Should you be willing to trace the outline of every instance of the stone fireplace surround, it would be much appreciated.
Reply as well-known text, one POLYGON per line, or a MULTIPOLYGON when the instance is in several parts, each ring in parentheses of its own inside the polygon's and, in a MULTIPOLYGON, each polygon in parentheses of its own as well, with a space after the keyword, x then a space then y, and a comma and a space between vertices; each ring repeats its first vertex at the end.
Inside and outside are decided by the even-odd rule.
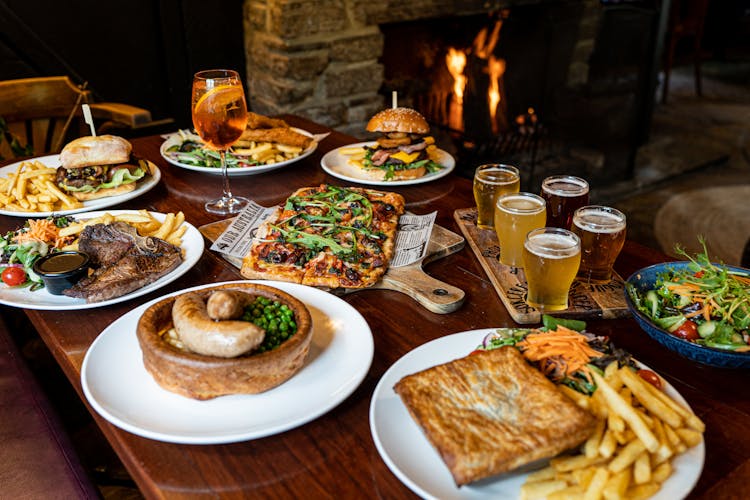
POLYGON ((294 113, 356 136, 361 136, 369 117, 386 105, 384 97, 378 92, 383 82, 384 69, 379 59, 383 50, 383 35, 378 25, 382 24, 450 16, 466 16, 526 5, 575 1, 584 8, 578 28, 578 39, 569 65, 566 85, 572 88, 586 83, 588 79, 588 60, 594 45, 600 14, 600 2, 596 0, 417 0, 410 1, 380 0, 246 0, 244 6, 245 43, 247 58, 247 81, 251 109, 266 114, 294 113))

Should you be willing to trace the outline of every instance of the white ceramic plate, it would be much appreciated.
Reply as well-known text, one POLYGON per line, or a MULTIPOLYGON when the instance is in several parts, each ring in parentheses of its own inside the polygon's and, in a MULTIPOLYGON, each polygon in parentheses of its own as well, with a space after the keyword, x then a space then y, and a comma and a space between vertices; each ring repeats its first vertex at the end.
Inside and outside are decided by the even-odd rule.
POLYGON ((321 160, 321 167, 329 174, 343 180, 369 185, 382 186, 394 186, 419 184, 429 182, 443 177, 449 174, 455 167, 455 160, 450 154, 443 150, 439 149, 437 151, 439 156, 437 162, 444 167, 437 172, 429 173, 422 177, 404 180, 382 181, 368 179, 359 168, 348 164, 348 156, 344 155, 339 151, 343 148, 351 148, 369 146, 376 143, 371 141, 352 144, 333 150, 325 154, 321 160))
MULTIPOLYGON (((110 207, 127 201, 137 197, 147 192, 157 185, 161 178, 161 172, 153 163, 149 162, 154 170, 154 174, 137 183, 136 189, 130 192, 115 196, 101 198, 92 200, 84 201, 83 206, 79 208, 63 210, 54 212, 28 212, 12 211, 4 209, 0 209, 0 214, 4 215, 20 217, 46 217, 52 215, 64 215, 85 212, 110 207)), ((38 161, 49 167, 56 168, 60 166, 59 155, 50 155, 31 159, 34 161, 38 161)), ((0 177, 8 177, 9 174, 15 172, 21 162, 16 163, 0 168, 0 177)))
MULTIPOLYGON (((366 321, 352 306, 327 292, 297 284, 268 281, 257 282, 284 290, 303 302, 312 314, 313 336, 308 357, 302 369, 286 382, 264 393, 253 395, 229 395, 205 401, 194 400, 162 389, 144 368, 136 333, 137 322, 146 308, 163 297, 143 305, 124 315, 102 332, 89 349, 84 360, 81 373, 83 390, 90 404, 105 418, 118 427, 141 436, 162 441, 190 444, 211 444, 244 441, 280 433, 304 424, 331 410, 350 395, 359 385, 367 373, 372 361, 374 348, 372 334, 366 321)), ((208 284, 174 293, 168 296, 216 285, 208 284)))
MULTIPOLYGON (((300 155, 292 159, 268 165, 261 165, 249 167, 233 168, 227 168, 228 176, 239 176, 254 175, 279 169, 296 162, 310 155, 317 149, 318 141, 313 141, 300 155)), ((171 156, 167 151, 168 147, 180 144, 184 141, 178 132, 169 135, 161 146, 160 151, 163 158, 170 163, 175 166, 195 171, 217 175, 221 175, 221 169, 210 167, 192 165, 180 162, 171 156)), ((313 137, 311 133, 302 129, 291 127, 291 129, 306 136, 313 137)))
MULTIPOLYGON (((88 303, 84 299, 50 294, 45 288, 31 292, 28 287, 22 288, 10 288, 0 283, 0 304, 28 309, 47 310, 76 310, 102 307, 131 299, 148 293, 172 282, 187 272, 201 258, 204 248, 204 239, 198 230, 192 225, 186 222, 187 229, 182 238, 182 247, 185 253, 182 263, 176 268, 156 281, 142 288, 125 295, 100 302, 88 303)), ((133 210, 109 210, 79 214, 75 217, 82 220, 95 217, 108 213, 113 215, 138 212, 133 210)), ((158 212, 150 212, 158 220, 163 221, 166 215, 158 212)))
MULTIPOLYGON (((440 338, 422 345, 403 356, 385 372, 375 390, 370 405, 370 425, 373 438, 380 455, 392 472, 411 490, 424 498, 455 499, 518 499, 520 494, 520 488, 526 479, 527 473, 512 473, 457 488, 448 469, 412 418, 393 387, 403 376, 468 355, 493 328, 463 332, 440 338)), ((692 490, 702 471, 705 454, 705 445, 703 441, 671 461, 675 470, 652 500, 673 500, 684 498, 692 490)), ((665 389, 669 395, 687 407, 686 402, 673 387, 669 386, 665 389)))

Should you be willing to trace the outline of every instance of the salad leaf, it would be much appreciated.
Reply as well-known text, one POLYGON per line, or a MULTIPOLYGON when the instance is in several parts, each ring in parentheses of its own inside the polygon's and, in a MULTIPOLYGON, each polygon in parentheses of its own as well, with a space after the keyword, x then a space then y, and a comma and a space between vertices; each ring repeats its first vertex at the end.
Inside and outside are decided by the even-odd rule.
POLYGON ((670 268, 658 275, 653 287, 642 291, 629 284, 626 289, 636 308, 649 318, 658 326, 672 333, 688 320, 696 324, 699 336, 691 342, 710 347, 742 352, 750 350, 750 272, 731 271, 726 265, 712 263, 707 251, 705 240, 699 239, 704 250, 693 257, 682 248, 677 246, 677 253, 688 258, 688 265, 682 268, 670 268))

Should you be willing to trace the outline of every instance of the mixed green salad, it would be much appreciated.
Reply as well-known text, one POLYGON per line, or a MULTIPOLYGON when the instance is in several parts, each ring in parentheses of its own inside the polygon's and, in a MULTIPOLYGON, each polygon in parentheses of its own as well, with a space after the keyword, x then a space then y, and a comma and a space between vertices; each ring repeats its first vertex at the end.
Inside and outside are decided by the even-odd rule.
POLYGON ((634 361, 628 352, 613 345, 608 337, 598 336, 585 331, 586 323, 578 320, 562 319, 544 315, 542 328, 500 328, 487 335, 472 354, 507 346, 517 347, 527 360, 554 382, 567 386, 581 393, 591 395, 596 389, 596 384, 591 374, 592 370, 602 375, 606 366, 616 360, 619 366, 629 366, 637 370, 644 379, 653 383, 653 377, 649 377, 648 370, 638 370, 634 361))
POLYGON ((58 251, 68 243, 68 239, 59 236, 59 229, 67 226, 74 220, 70 217, 47 217, 49 218, 36 220, 30 219, 20 229, 8 232, 0 237, 0 271, 3 283, 8 286, 17 287, 29 287, 33 291, 44 287, 42 280, 33 270, 34 263, 40 258, 52 252, 58 251))
MULTIPOLYGON (((220 156, 219 152, 206 147, 203 141, 198 135, 186 130, 179 130, 180 142, 169 147, 165 150, 167 155, 172 159, 183 164, 202 167, 217 168, 221 168, 220 156)), ((230 148, 226 155, 227 168, 240 168, 256 166, 262 163, 247 156, 240 156, 233 154, 230 148)))
POLYGON ((742 272, 731 270, 724 265, 712 263, 706 250, 705 241, 701 241, 704 251, 693 257, 680 247, 676 250, 690 261, 686 267, 671 268, 659 274, 653 287, 647 290, 641 290, 628 283, 627 291, 635 307, 645 315, 657 326, 675 336, 703 346, 737 352, 750 352, 750 271, 742 272))

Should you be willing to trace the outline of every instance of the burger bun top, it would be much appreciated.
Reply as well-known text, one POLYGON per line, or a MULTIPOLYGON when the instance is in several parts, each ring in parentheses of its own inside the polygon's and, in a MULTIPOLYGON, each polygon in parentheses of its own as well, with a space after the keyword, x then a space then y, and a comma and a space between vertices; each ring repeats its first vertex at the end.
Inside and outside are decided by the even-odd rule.
POLYGON ((87 136, 76 139, 67 144, 60 153, 60 162, 64 168, 80 168, 99 165, 111 165, 125 163, 129 160, 132 149, 132 145, 126 140, 120 137, 111 135, 104 135, 100 136, 87 136))
POLYGON ((418 134, 425 134, 429 132, 429 125, 425 119, 420 113, 413 109, 404 107, 395 107, 386 109, 378 113, 371 118, 367 125, 366 130, 372 132, 398 132, 418 134))

